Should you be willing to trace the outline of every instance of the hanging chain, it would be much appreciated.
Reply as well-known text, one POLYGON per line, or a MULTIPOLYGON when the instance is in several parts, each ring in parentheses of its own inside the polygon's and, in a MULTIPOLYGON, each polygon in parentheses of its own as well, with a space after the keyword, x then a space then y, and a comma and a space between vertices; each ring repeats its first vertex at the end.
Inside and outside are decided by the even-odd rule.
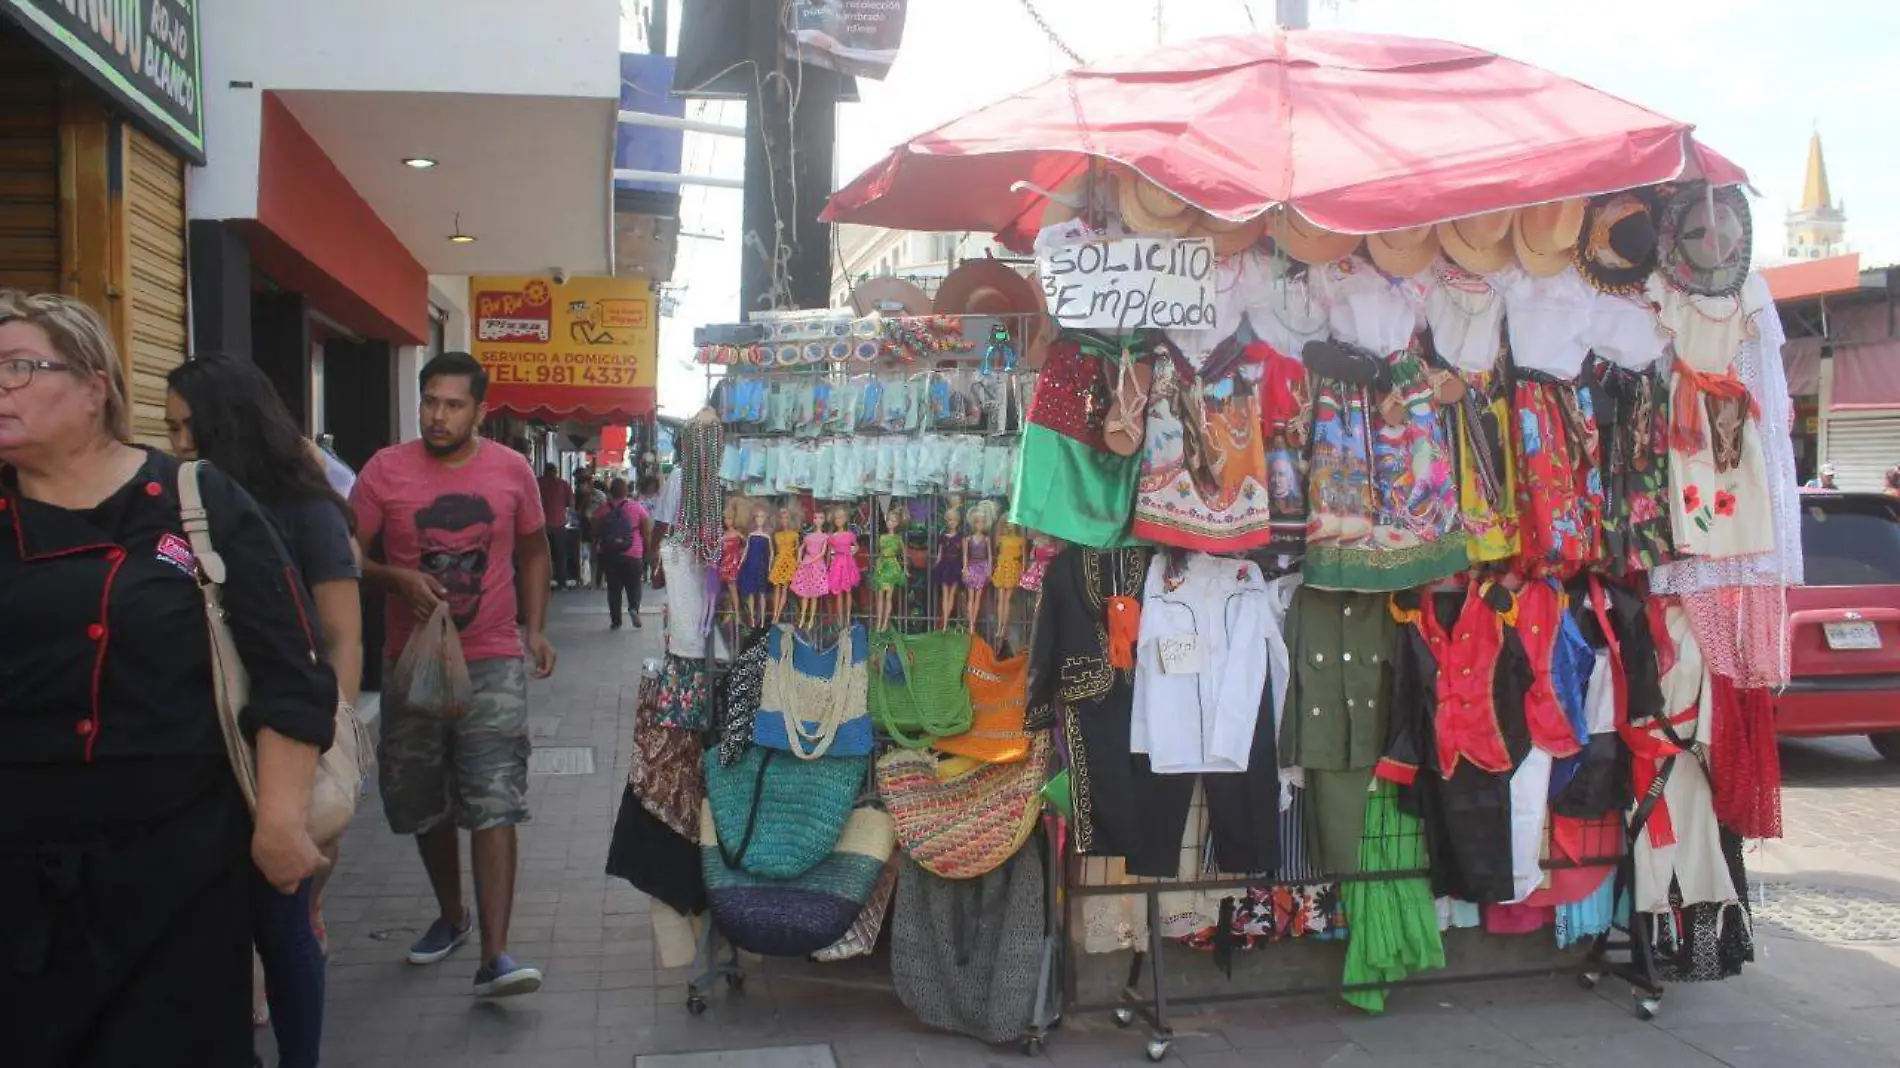
POLYGON ((1057 34, 1037 8, 1032 0, 1020 0, 1023 7, 1038 27, 1054 46, 1076 64, 1081 66, 1085 63, 1084 59, 1057 34))

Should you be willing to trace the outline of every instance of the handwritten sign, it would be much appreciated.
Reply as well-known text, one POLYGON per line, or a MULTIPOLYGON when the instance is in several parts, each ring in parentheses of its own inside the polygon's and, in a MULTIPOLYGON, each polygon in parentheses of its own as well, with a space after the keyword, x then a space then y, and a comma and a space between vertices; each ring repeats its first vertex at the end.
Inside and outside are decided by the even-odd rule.
POLYGON ((1128 238, 1050 248, 1038 258, 1039 272, 1048 310, 1061 326, 1126 332, 1142 329, 1218 329, 1215 296, 1215 252, 1211 240, 1128 238))

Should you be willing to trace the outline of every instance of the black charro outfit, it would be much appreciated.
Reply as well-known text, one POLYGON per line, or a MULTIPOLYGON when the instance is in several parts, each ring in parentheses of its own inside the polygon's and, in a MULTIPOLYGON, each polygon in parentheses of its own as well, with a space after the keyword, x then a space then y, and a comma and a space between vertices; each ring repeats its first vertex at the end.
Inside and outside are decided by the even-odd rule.
MULTIPOLYGON (((133 479, 94 509, 73 512, 22 498, 12 473, 0 477, 0 1022, 9 1068, 242 1068, 251 1064, 249 891, 251 822, 226 759, 217 716, 203 605, 179 514, 176 459, 150 452, 133 479)), ((302 583, 259 505, 226 477, 207 468, 200 477, 214 543, 228 566, 223 598, 252 689, 243 724, 326 747, 331 740, 337 690, 302 583)))

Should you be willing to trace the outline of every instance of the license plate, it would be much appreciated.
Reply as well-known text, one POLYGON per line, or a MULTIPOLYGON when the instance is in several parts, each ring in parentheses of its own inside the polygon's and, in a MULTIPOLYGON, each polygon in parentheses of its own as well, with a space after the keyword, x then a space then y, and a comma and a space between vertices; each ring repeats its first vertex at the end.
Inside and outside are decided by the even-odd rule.
POLYGON ((1833 650, 1867 650, 1882 648, 1882 643, 1876 624, 1871 622, 1824 623, 1824 633, 1829 648, 1833 650))

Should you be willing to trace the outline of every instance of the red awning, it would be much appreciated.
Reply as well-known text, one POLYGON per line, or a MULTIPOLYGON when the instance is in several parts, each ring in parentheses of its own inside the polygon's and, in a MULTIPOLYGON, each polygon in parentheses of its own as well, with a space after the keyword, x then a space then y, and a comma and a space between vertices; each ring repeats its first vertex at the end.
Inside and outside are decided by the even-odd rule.
POLYGON ((624 425, 647 417, 657 409, 656 390, 650 387, 609 390, 552 386, 490 384, 487 404, 492 414, 551 423, 566 421, 595 425, 624 425))
POLYGON ((1042 195, 1018 181, 1051 190, 1082 170, 1089 156, 1116 161, 1211 214, 1230 219, 1249 219, 1275 205, 1291 204, 1315 223, 1335 231, 1366 234, 1694 176, 1727 185, 1747 181, 1741 168, 1692 139, 1692 126, 1545 70, 1477 49, 1442 41, 1324 30, 1204 38, 1067 73, 909 140, 831 197, 826 219, 909 230, 991 230, 1017 250, 1030 246, 1041 217, 1042 195))

